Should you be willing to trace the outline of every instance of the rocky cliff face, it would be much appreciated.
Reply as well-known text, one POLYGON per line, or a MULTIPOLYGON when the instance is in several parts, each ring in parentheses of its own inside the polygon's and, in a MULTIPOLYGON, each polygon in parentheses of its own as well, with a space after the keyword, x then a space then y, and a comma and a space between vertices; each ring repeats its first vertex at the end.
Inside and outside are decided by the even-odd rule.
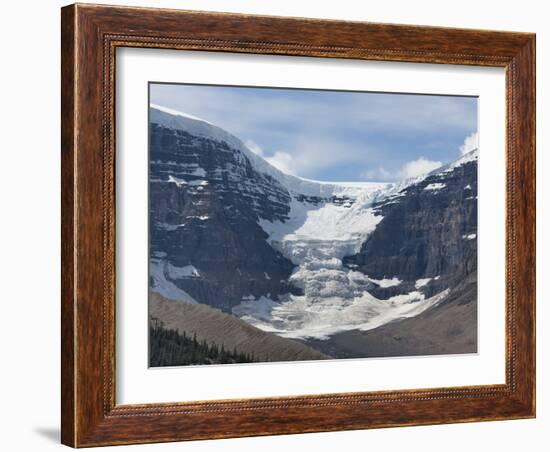
POLYGON ((437 170, 421 181, 409 186, 394 196, 373 205, 375 211, 384 217, 377 227, 362 245, 359 252, 344 258, 344 265, 358 270, 376 279, 395 278, 403 282, 390 288, 377 288, 374 293, 383 298, 409 291, 421 285, 423 292, 429 296, 444 288, 455 286, 469 274, 477 271, 477 151, 473 151, 454 164, 437 170))
POLYGON ((297 291, 287 282, 295 265, 266 243, 267 235, 258 224, 259 217, 273 220, 286 218, 290 198, 287 190, 277 181, 270 176, 255 170, 248 159, 231 143, 193 133, 192 129, 182 129, 170 123, 173 119, 168 113, 151 109, 149 188, 150 198, 150 250, 152 273, 151 286, 160 290, 163 284, 173 291, 172 298, 178 298, 178 288, 193 299, 229 311, 245 296, 258 296, 269 294, 276 299, 279 294, 297 291))

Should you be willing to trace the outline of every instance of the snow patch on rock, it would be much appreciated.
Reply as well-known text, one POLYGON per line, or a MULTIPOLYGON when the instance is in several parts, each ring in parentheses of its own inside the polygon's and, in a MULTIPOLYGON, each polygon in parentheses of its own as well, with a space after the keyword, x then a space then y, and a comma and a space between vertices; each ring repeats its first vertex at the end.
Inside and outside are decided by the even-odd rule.
POLYGON ((172 279, 179 279, 193 277, 200 277, 200 273, 198 269, 192 265, 187 265, 183 267, 178 267, 171 265, 173 264, 168 263, 165 268, 168 276, 172 279))
POLYGON ((379 286, 383 288, 393 287, 401 284, 403 281, 400 280, 396 277, 394 277, 390 279, 389 278, 385 278, 380 280, 375 280, 377 279, 370 278, 370 280, 377 284, 379 286))
MULTIPOLYGON (((415 283, 415 288, 418 289, 425 286, 426 285, 433 279, 431 278, 420 278, 422 279, 418 279, 415 283)), ((438 279, 438 277, 434 278, 437 279, 438 279)))
POLYGON ((433 183, 426 185, 424 188, 424 190, 433 191, 438 191, 442 189, 447 185, 443 183, 433 183))
POLYGON ((177 267, 168 268, 171 265, 158 259, 150 259, 149 268, 149 274, 152 279, 151 289, 154 291, 167 298, 185 303, 196 304, 199 303, 186 292, 175 285, 170 279, 170 271, 177 267))

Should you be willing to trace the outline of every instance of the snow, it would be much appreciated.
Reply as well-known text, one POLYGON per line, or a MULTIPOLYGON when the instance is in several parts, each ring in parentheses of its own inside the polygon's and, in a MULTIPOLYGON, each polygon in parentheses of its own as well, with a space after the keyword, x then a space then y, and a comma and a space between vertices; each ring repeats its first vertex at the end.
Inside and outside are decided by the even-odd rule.
POLYGON ((192 277, 200 277, 200 273, 198 269, 192 265, 187 265, 183 267, 176 267, 169 263, 165 267, 166 273, 170 279, 180 279, 192 277))
POLYGON ((424 187, 424 190, 429 190, 438 191, 445 187, 447 185, 443 183, 431 183, 424 187))
POLYGON ((395 277, 394 277, 390 279, 385 279, 377 280, 372 278, 368 278, 379 286, 383 288, 386 288, 395 286, 399 285, 404 281, 402 281, 395 277))
POLYGON ((197 136, 225 142, 235 150, 240 151, 254 166, 257 170, 274 178, 293 193, 327 198, 335 195, 348 196, 353 198, 366 190, 376 192, 381 195, 396 184, 372 182, 340 182, 328 183, 311 180, 287 174, 276 168, 263 158, 252 151, 238 138, 223 129, 197 117, 158 105, 150 104, 150 122, 169 128, 180 130, 197 136))
POLYGON ((181 179, 180 179, 171 175, 169 175, 168 183, 174 183, 177 185, 175 186, 181 187, 182 185, 186 185, 187 183, 185 180, 181 179))
POLYGON ((186 118, 192 119, 193 120, 205 122, 209 124, 212 124, 207 121, 201 118, 185 113, 166 107, 161 106, 154 104, 150 104, 150 107, 173 116, 180 116, 186 118))
MULTIPOLYGON (((207 215, 187 215, 186 218, 189 219, 197 219, 201 221, 205 221, 209 219, 210 217, 207 215)), ((195 202, 192 204, 199 205, 204 204, 201 202, 195 202)), ((182 226, 184 225, 183 223, 182 226)))
POLYGON ((472 188, 470 184, 469 184, 465 186, 464 189, 465 190, 471 190, 472 188))
POLYGON ((156 124, 169 128, 183 131, 195 136, 212 139, 216 141, 225 142, 232 147, 239 150, 246 146, 240 140, 228 132, 206 121, 188 114, 157 105, 150 104, 150 122, 156 124))
POLYGON ((463 234, 462 238, 468 240, 472 240, 476 238, 477 236, 477 234, 473 233, 472 234, 464 235, 463 234))
MULTIPOLYGON (((174 183, 178 187, 187 185, 192 186, 204 186, 209 184, 206 180, 197 180, 187 181, 183 179, 177 177, 170 174, 168 177, 168 183, 174 183)), ((206 177, 206 171, 202 168, 198 167, 196 168, 192 168, 191 171, 187 172, 186 175, 193 176, 202 177, 206 177)), ((159 181, 151 180, 151 182, 163 182, 159 181)))
POLYGON ((232 309, 233 314, 248 322, 253 324, 257 320, 265 322, 269 322, 271 318, 271 314, 277 303, 270 299, 264 296, 262 296, 256 300, 254 296, 250 295, 242 297, 241 303, 232 309), (249 314, 253 312, 253 316, 249 314))
POLYGON ((366 192, 370 192, 373 199, 377 196, 382 196, 389 189, 395 185, 391 183, 371 182, 321 182, 287 174, 276 168, 260 156, 256 155, 245 146, 242 150, 245 155, 252 163, 256 169, 272 177, 278 181, 292 193, 325 198, 336 196, 348 197, 353 199, 360 196, 366 192))
POLYGON ((184 291, 178 287, 171 281, 167 277, 168 275, 169 278, 170 268, 167 268, 170 264, 158 259, 150 259, 149 270, 150 279, 152 279, 151 290, 169 299, 191 304, 197 304, 196 300, 184 291))
POLYGON ((470 162, 478 160, 478 149, 474 149, 462 156, 458 159, 436 170, 429 174, 441 173, 445 173, 453 171, 456 168, 470 162))
POLYGON ((209 184, 207 180, 192 180, 194 181, 190 181, 187 183, 191 186, 203 186, 203 187, 208 185, 209 184))
POLYGON ((350 207, 338 206, 329 202, 316 205, 298 201, 293 198, 290 204, 289 218, 286 222, 277 221, 273 223, 263 219, 259 222, 263 229, 269 234, 271 242, 288 242, 333 241, 334 251, 340 258, 347 254, 350 249, 355 250, 382 219, 384 217, 375 214, 369 203, 362 203, 360 199, 350 207))
POLYGON ((240 151, 242 157, 247 158, 259 172, 269 175, 278 181, 294 195, 299 194, 324 198, 335 196, 347 197, 354 200, 363 197, 367 194, 371 202, 376 202, 399 195, 400 192, 409 186, 420 182, 430 175, 448 171, 469 161, 477 159, 477 149, 469 152, 456 161, 426 174, 399 182, 394 183, 380 182, 321 182, 287 174, 276 168, 260 156, 255 153, 238 138, 223 129, 197 117, 168 108, 152 104, 150 104, 150 122, 166 127, 184 131, 199 137, 203 137, 227 143, 233 150, 240 151))
POLYGON ((174 231, 181 227, 185 227, 185 223, 177 224, 171 224, 163 222, 157 222, 155 226, 159 228, 168 231, 174 231))
MULTIPOLYGON (((432 279, 433 278, 421 278, 423 279, 418 279, 415 283, 415 288, 418 289, 428 284, 432 279)), ((438 279, 440 277, 437 277, 434 279, 438 279)))
POLYGON ((415 291, 381 301, 369 293, 375 283, 382 287, 398 286, 402 281, 395 277, 378 280, 370 278, 365 274, 343 266, 341 258, 356 252, 383 217, 375 214, 371 206, 378 194, 369 189, 359 195, 351 207, 337 206, 329 202, 316 205, 291 199, 289 219, 284 222, 260 220, 259 223, 269 236, 268 241, 297 266, 290 278, 290 282, 304 290, 304 296, 285 294, 275 301, 266 297, 244 300, 233 309, 233 313, 256 327, 289 338, 312 338, 325 339, 335 333, 352 329, 370 329, 400 318, 416 315, 443 299, 447 292, 427 300, 422 293, 415 291))
POLYGON ((357 290, 361 293, 372 286, 369 279, 363 274, 344 267, 342 261, 343 257, 357 252, 366 238, 384 217, 375 215, 369 204, 365 205, 359 200, 350 207, 337 206, 329 202, 317 205, 302 203, 293 198, 288 220, 284 222, 260 220, 259 223, 269 236, 267 241, 297 266, 290 279, 293 284, 304 289, 309 298, 334 296, 339 293, 353 296, 357 290))
POLYGON ((317 300, 313 302, 304 296, 298 296, 288 295, 277 302, 263 296, 254 300, 248 299, 233 308, 233 314, 262 330, 275 333, 281 336, 295 339, 314 338, 323 340, 339 332, 357 329, 364 331, 370 330, 395 320, 413 317, 438 304, 451 292, 447 289, 427 299, 419 291, 414 291, 407 294, 395 296, 387 300, 381 300, 366 292, 351 299, 345 299, 341 297, 330 297, 317 300))

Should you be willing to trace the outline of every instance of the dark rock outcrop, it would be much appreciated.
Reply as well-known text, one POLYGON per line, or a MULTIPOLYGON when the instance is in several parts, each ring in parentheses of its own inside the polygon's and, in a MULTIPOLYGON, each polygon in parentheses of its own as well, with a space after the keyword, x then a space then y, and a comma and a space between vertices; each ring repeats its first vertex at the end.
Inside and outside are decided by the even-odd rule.
POLYGON ((418 279, 433 278, 422 290, 428 297, 443 289, 455 286, 469 274, 477 271, 477 160, 473 159, 455 167, 443 168, 418 183, 411 185, 395 196, 378 203, 375 207, 384 218, 364 243, 358 253, 344 258, 343 263, 376 279, 396 277, 404 283, 398 286, 375 289, 375 296, 387 298, 396 294, 410 292, 418 279))
POLYGON ((178 269, 191 264, 199 269, 201 278, 172 278, 171 282, 201 302, 229 311, 245 296, 252 295, 256 297, 267 294, 276 299, 279 294, 299 291, 287 282, 294 265, 266 242, 267 235, 258 224, 258 217, 270 220, 284 219, 289 210, 290 194, 280 183, 268 175, 255 170, 246 156, 222 141, 192 135, 187 132, 152 123, 150 131, 149 203, 150 233, 150 257, 159 257, 178 269))

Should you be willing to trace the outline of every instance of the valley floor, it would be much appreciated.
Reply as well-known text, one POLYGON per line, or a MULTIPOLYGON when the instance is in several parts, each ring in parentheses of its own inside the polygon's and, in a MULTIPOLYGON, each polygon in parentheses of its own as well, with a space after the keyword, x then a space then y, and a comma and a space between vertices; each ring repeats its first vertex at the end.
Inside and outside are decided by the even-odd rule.
MULTIPOLYGON (((206 305, 195 305, 172 301, 152 292, 150 299, 150 316, 156 322, 162 323, 163 327, 191 337, 196 337, 199 342, 218 347, 223 345, 227 351, 255 357, 251 360, 230 360, 225 362, 249 362, 306 361, 311 360, 433 355, 477 353, 477 309, 475 280, 463 281, 457 292, 453 291, 442 303, 431 308, 414 317, 397 320, 367 331, 355 329, 334 334, 325 339, 306 338, 302 339, 291 339, 258 329, 238 318, 206 305)), ((170 363, 164 359, 161 365, 182 365, 178 362, 170 363)), ((157 356, 150 356, 150 363, 159 363, 157 356)), ((187 360, 185 364, 205 364, 187 360)))

